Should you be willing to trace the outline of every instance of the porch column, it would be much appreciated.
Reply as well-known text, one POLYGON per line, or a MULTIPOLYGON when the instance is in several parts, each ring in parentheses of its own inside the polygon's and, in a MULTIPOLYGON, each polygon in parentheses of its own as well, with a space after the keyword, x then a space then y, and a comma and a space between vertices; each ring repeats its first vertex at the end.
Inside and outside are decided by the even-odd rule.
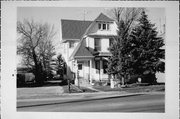
POLYGON ((77 60, 75 60, 75 84, 77 87, 79 83, 78 76, 78 67, 77 60))
POLYGON ((103 65, 102 58, 100 58, 100 80, 102 80, 103 76, 103 65))
POLYGON ((90 80, 90 84, 92 84, 92 73, 93 75, 92 68, 92 59, 88 60, 90 61, 90 70, 89 68, 90 72, 89 70, 90 76, 89 74, 90 78, 89 76, 90 80))

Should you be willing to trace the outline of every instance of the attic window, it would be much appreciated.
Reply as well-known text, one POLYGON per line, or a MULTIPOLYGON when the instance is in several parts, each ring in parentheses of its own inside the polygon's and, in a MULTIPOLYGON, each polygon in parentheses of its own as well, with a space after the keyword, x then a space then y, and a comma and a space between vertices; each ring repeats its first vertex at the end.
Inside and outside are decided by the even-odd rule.
POLYGON ((101 29, 101 23, 98 24, 98 29, 101 29))
POLYGON ((98 25, 98 29, 101 30, 109 30, 109 24, 107 23, 99 23, 98 25))
POLYGON ((103 24, 103 30, 106 30, 106 24, 103 24))

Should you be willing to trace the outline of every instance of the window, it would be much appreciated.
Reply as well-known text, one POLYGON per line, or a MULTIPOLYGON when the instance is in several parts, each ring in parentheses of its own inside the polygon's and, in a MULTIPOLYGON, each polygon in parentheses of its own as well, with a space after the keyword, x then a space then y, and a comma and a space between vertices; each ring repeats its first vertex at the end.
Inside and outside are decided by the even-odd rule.
POLYGON ((114 38, 109 38, 109 47, 113 44, 114 40, 114 38))
POLYGON ((106 30, 106 24, 103 24, 103 30, 106 30))
POLYGON ((75 42, 71 41, 69 43, 69 48, 74 48, 74 43, 75 42))
POLYGON ((101 51, 101 39, 99 38, 95 38, 94 41, 95 50, 97 51, 101 51))
POLYGON ((98 29, 102 30, 101 29, 101 23, 98 24, 98 29))
POLYGON ((109 24, 107 23, 99 23, 98 25, 98 29, 101 30, 109 30, 109 24))
POLYGON ((82 64, 78 64, 78 70, 82 70, 82 64))

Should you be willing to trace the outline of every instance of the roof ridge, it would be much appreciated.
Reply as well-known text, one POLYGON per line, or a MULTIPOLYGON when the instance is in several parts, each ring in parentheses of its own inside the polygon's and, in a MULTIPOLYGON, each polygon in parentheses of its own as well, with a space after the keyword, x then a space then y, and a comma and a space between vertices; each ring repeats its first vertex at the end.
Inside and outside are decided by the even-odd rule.
POLYGON ((108 16, 101 12, 99 15, 94 21, 114 21, 114 20, 108 17, 108 16))
POLYGON ((76 21, 89 22, 93 22, 93 19, 92 21, 88 20, 80 20, 68 19, 61 19, 61 21, 76 21))

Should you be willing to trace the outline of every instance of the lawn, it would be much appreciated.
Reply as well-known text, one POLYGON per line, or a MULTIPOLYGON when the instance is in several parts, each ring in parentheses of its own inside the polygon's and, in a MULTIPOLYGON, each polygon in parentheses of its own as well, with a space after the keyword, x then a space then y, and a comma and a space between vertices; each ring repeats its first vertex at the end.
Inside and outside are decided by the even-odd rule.
POLYGON ((33 99, 37 98, 35 99, 42 98, 57 97, 61 94, 65 92, 64 91, 62 87, 60 86, 51 86, 49 87, 34 87, 28 88, 30 87, 26 88, 17 88, 17 99, 33 99))
POLYGON ((161 91, 161 92, 165 91, 165 86, 164 84, 156 85, 150 85, 144 86, 144 85, 130 84, 132 85, 127 85, 127 87, 121 88, 110 88, 110 86, 94 86, 92 87, 98 90, 105 91, 105 92, 108 91, 123 91, 131 93, 146 92, 154 92, 161 91))

